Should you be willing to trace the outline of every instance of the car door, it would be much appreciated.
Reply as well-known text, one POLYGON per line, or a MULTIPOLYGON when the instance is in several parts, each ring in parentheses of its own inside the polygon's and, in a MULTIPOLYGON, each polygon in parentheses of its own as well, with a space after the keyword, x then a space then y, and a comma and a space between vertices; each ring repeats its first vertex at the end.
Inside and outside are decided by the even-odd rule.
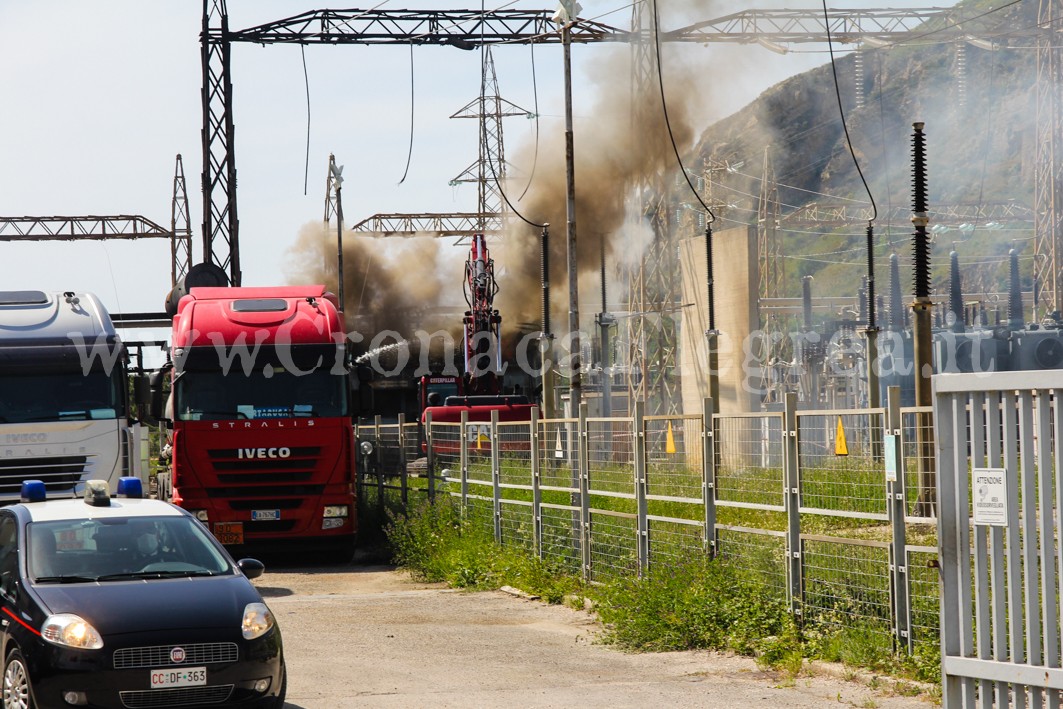
POLYGON ((20 556, 18 546, 19 536, 17 520, 13 514, 5 510, 0 510, 0 632, 2 639, 3 654, 5 657, 9 646, 9 640, 13 629, 14 619, 19 617, 20 587, 19 560, 20 556))

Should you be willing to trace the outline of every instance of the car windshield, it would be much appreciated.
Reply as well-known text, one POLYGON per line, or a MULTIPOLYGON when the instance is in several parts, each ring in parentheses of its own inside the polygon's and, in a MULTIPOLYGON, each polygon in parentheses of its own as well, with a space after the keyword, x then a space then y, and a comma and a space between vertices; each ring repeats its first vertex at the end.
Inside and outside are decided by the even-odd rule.
POLYGON ((235 573, 231 564, 212 542, 202 524, 188 517, 174 516, 114 518, 33 522, 28 527, 27 552, 29 576, 36 583, 72 583, 134 579, 169 578, 177 576, 209 576, 235 573))
POLYGON ((44 373, 0 373, 0 423, 14 423, 98 419, 115 419, 124 414, 124 405, 121 370, 117 367, 111 376, 101 371, 90 371, 86 376, 80 371, 56 371, 44 373))
POLYGON ((346 375, 333 375, 322 369, 307 373, 290 372, 282 367, 271 367, 246 375, 237 367, 227 374, 217 371, 186 371, 175 380, 175 411, 178 420, 215 420, 345 416, 347 411, 346 375))

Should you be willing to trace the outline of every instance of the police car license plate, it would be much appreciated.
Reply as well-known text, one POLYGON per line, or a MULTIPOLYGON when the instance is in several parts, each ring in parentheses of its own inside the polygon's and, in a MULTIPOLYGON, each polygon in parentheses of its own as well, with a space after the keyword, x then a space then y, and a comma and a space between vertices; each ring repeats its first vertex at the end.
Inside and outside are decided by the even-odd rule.
POLYGON ((236 545, 243 544, 244 539, 242 522, 218 522, 214 524, 213 534, 221 544, 236 545))
POLYGON ((280 520, 280 509, 274 509, 272 510, 252 510, 251 515, 251 519, 255 521, 265 521, 280 520))
POLYGON ((151 670, 150 677, 151 689, 207 685, 207 670, 205 666, 176 669, 159 669, 151 670))

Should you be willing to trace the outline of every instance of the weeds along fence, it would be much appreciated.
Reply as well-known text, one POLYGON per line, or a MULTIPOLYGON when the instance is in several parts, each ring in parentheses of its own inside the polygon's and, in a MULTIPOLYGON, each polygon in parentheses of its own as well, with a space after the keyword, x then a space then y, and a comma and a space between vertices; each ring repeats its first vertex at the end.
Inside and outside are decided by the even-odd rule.
POLYGON ((383 506, 386 495, 399 496, 403 506, 414 496, 452 496, 472 523, 484 526, 501 545, 516 545, 591 582, 660 572, 698 555, 709 555, 761 578, 807 627, 856 628, 887 646, 911 651, 918 645, 939 646, 936 520, 933 515, 933 461, 931 408, 901 408, 894 389, 885 408, 858 410, 798 410, 793 396, 779 412, 732 415, 715 413, 709 399, 700 415, 647 416, 639 404, 629 418, 534 419, 530 422, 426 423, 424 453, 416 424, 359 426, 360 440, 374 443, 360 474, 363 504, 383 506))

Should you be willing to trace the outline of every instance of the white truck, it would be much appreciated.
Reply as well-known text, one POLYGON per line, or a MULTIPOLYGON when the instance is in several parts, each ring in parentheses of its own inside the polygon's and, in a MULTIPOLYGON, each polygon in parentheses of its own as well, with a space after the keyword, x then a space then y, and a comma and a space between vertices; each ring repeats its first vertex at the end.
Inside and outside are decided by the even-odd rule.
POLYGON ((49 293, 34 290, 0 291, 0 505, 18 500, 23 479, 42 479, 50 495, 78 492, 87 479, 105 479, 113 490, 119 476, 139 474, 135 449, 137 434, 130 417, 127 368, 128 356, 106 309, 94 294, 67 292, 49 293))

